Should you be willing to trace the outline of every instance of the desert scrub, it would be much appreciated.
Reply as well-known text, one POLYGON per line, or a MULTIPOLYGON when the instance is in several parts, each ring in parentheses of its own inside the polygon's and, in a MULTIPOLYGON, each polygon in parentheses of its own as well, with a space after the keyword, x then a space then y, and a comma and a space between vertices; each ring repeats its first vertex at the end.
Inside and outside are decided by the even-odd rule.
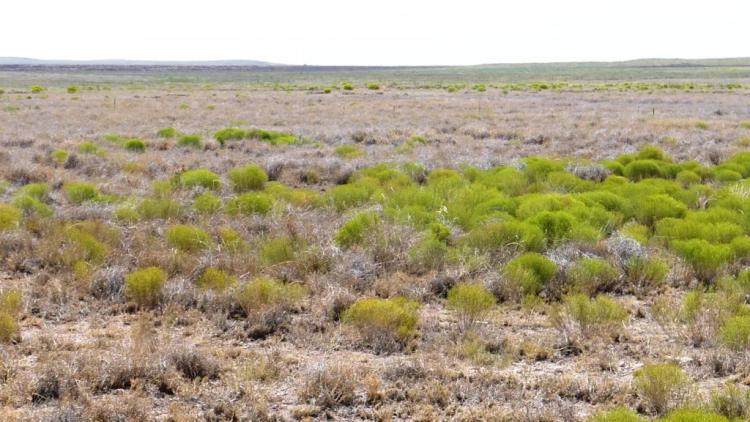
POLYGON ((273 205, 273 201, 270 195, 263 193, 244 193, 246 194, 239 195, 229 201, 226 207, 227 213, 234 215, 240 214, 249 215, 256 214, 265 215, 270 211, 273 205))
POLYGON ((727 347, 733 350, 738 351, 747 350, 750 345, 750 315, 739 315, 727 319, 723 324, 720 330, 720 338, 722 343, 727 347))
POLYGON ((218 212, 223 208, 223 204, 220 198, 211 192, 205 192, 195 197, 192 206, 194 210, 200 214, 207 215, 212 215, 218 212))
POLYGON ((645 365, 634 373, 634 380, 635 388, 638 394, 649 406, 653 412, 660 415, 665 413, 671 409, 680 398, 681 394, 688 383, 688 378, 684 371, 676 363, 655 363, 645 365))
POLYGON ((188 188, 201 187, 206 189, 217 190, 221 187, 221 179, 217 174, 207 169, 195 169, 193 170, 186 171, 179 175, 179 182, 182 187, 188 188))
POLYGON ((175 128, 171 127, 164 127, 166 128, 159 129, 156 134, 158 138, 163 138, 167 139, 174 138, 177 134, 177 132, 175 128))
POLYGON ((69 156, 69 152, 63 149, 57 149, 52 152, 51 153, 50 155, 52 159, 57 165, 61 166, 65 163, 69 156))
POLYGON ((329 190, 325 197, 326 202, 332 205, 336 210, 340 212, 363 205, 368 202, 374 191, 374 189, 370 186, 358 184, 349 184, 345 185, 337 186, 329 190))
POLYGON ((133 139, 129 139, 124 142, 123 146, 127 151, 134 152, 144 152, 146 149, 146 145, 144 141, 140 139, 134 138, 133 139))
POLYGON ((237 281, 236 277, 232 276, 217 268, 209 267, 201 275, 197 280, 196 284, 199 288, 212 290, 216 292, 222 292, 236 283, 237 281))
POLYGON ((519 256, 508 262, 503 269, 503 276, 511 283, 513 288, 518 289, 524 295, 537 295, 544 287, 557 273, 557 265, 549 259, 538 253, 530 252, 519 256))
POLYGON ((78 205, 88 201, 97 201, 100 197, 100 193, 96 186, 86 182, 66 182, 63 186, 63 190, 69 202, 78 205))
POLYGON ((624 407, 620 407, 611 410, 600 412, 588 419, 587 422, 647 422, 647 420, 636 413, 635 412, 624 407))
POLYGON ((334 152, 336 156, 346 159, 354 159, 359 157, 364 156, 364 150, 360 147, 356 145, 349 144, 345 144, 335 148, 334 152))
POLYGON ((214 138, 219 142, 221 146, 225 145, 226 141, 231 140, 242 140, 247 136, 247 132, 245 130, 238 128, 226 128, 218 131, 214 134, 214 138))
POLYGON ((17 317, 21 310, 22 304, 22 296, 20 290, 8 290, 0 292, 0 343, 7 343, 16 341, 20 339, 20 329, 17 321, 17 317))
POLYGON ((135 210, 139 216, 145 219, 163 219, 176 218, 182 214, 182 206, 177 202, 171 199, 149 198, 145 198, 136 206, 135 210))
POLYGON ((177 145, 183 147, 189 147, 199 149, 202 145, 202 139, 200 135, 196 134, 188 134, 180 137, 178 141, 177 140, 177 145))
POLYGON ((54 212, 52 208, 33 196, 24 194, 15 197, 12 204, 19 209, 22 210, 25 215, 36 215, 40 217, 47 217, 52 216, 54 212))
POLYGON ((298 246, 296 240, 288 236, 279 236, 265 241, 260 248, 260 255, 262 263, 267 266, 271 266, 294 261, 296 257, 298 246))
POLYGON ((669 270, 667 263, 662 259, 656 256, 649 257, 635 256, 626 261, 625 268, 628 282, 636 291, 643 292, 649 292, 654 288, 662 285, 665 283, 669 270))
POLYGON ((133 208, 128 206, 121 206, 116 209, 114 213, 115 219, 123 223, 133 223, 139 221, 141 217, 137 211, 133 208))
POLYGON ((194 227, 186 225, 176 225, 169 228, 166 233, 166 238, 169 245, 184 252, 194 252, 211 247, 212 243, 210 236, 204 230, 194 227))
POLYGON ((143 269, 132 272, 125 277, 125 281, 126 295, 140 306, 145 307, 153 306, 159 302, 162 290, 167 278, 166 272, 157 267, 148 267, 143 269))
POLYGON ((260 277, 245 283, 235 292, 235 299, 248 316, 255 315, 276 307, 287 309, 301 300, 306 295, 306 290, 301 284, 293 283, 286 283, 267 277, 260 277))
POLYGON ((380 225, 380 218, 375 212, 360 212, 342 225, 340 229, 336 233, 334 239, 336 244, 344 248, 348 248, 360 243, 380 225))
POLYGON ((619 277, 618 271, 608 262, 599 258, 584 258, 572 264, 567 273, 567 277, 570 290, 576 292, 580 292, 588 295, 592 295, 598 292, 603 292, 611 290, 617 282, 619 277))
POLYGON ((16 228, 19 224, 21 220, 21 211, 17 210, 19 209, 6 204, 0 204, 0 231, 6 230, 10 230, 16 228))
POLYGON ((395 297, 390 299, 372 298, 362 298, 349 307, 341 316, 341 320, 357 329, 365 345, 378 352, 401 350, 415 335, 418 322, 419 303, 400 297, 395 297))
POLYGON ((703 280, 712 280, 726 264, 733 260, 734 254, 730 246, 718 244, 714 244, 702 239, 693 239, 682 241, 675 241, 671 243, 671 247, 689 264, 691 265, 696 275, 703 280))
POLYGON ((563 307, 566 314, 577 324, 581 334, 587 337, 594 335, 613 336, 621 331, 619 330, 629 317, 627 310, 621 305, 609 297, 602 295, 597 296, 594 300, 585 295, 578 294, 566 296, 563 301, 563 307))
POLYGON ((231 253, 236 253, 243 252, 248 250, 249 246, 243 239, 238 232, 228 227, 223 227, 219 229, 218 234, 221 247, 231 253))
POLYGON ((102 155, 103 153, 102 149, 96 144, 92 142, 83 142, 78 145, 78 149, 79 153, 83 154, 102 155))
POLYGON ((633 214, 637 221, 652 228, 658 220, 665 218, 683 218, 687 210, 687 206, 668 195, 664 194, 657 194, 641 198, 637 198, 632 201, 633 207, 633 214))
POLYGON ((447 306, 458 314, 461 328, 468 328, 472 326, 486 314, 496 303, 496 298, 485 288, 481 285, 477 284, 460 283, 450 289, 447 296, 447 306))
POLYGON ((268 180, 268 176, 264 170, 259 166, 254 164, 250 164, 243 167, 234 168, 229 171, 228 176, 233 189, 237 193, 242 193, 250 191, 254 191, 263 190, 268 180))
POLYGON ((377 83, 371 82, 366 84, 366 86, 368 90, 378 90, 380 89, 380 85, 377 83))
POLYGON ((671 412, 664 417, 657 420, 659 422, 729 422, 731 421, 722 415, 705 410, 695 409, 679 409, 671 412))
POLYGON ((744 391, 733 383, 728 383, 720 390, 712 393, 710 403, 710 408, 721 415, 732 420, 747 420, 750 416, 750 391, 744 391))
POLYGON ((43 92, 47 89, 43 86, 39 85, 32 85, 30 88, 31 93, 38 94, 43 92))

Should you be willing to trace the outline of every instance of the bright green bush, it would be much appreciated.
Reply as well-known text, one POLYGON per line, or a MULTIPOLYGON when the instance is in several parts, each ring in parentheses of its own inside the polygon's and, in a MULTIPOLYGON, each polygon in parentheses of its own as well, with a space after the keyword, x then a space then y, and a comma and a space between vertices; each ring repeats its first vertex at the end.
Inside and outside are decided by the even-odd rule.
POLYGON ((526 221, 541 228, 549 245, 552 245, 563 242, 569 239, 571 235, 573 227, 576 222, 575 216, 563 211, 544 211, 535 215, 526 221))
POLYGON ((635 181, 636 181, 648 178, 664 178, 668 175, 664 168, 663 164, 656 160, 646 159, 644 160, 635 160, 626 165, 623 169, 623 176, 635 181))
POLYGON ((160 138, 174 138, 177 134, 177 132, 175 128, 171 127, 168 127, 160 129, 157 132, 157 136, 160 138))
POLYGON ((243 214, 247 215, 256 214, 267 214, 271 209, 273 205, 273 202, 269 194, 261 193, 245 193, 230 200, 226 208, 228 213, 233 214, 243 214))
POLYGON ((288 145, 300 143, 301 139, 293 135, 286 133, 266 130, 254 128, 246 131, 245 134, 245 138, 254 139, 274 145, 288 145))
POLYGON ((580 292, 588 295, 592 295, 597 292, 608 291, 614 287, 618 280, 619 276, 618 271, 608 262, 599 258, 583 258, 570 267, 567 273, 567 277, 572 291, 580 292))
POLYGON ((451 288, 448 292, 447 297, 447 306, 458 314, 463 327, 469 327, 482 317, 488 311, 496 304, 496 298, 485 288, 479 284, 460 283, 451 288))
POLYGON ((637 160, 650 160, 667 161, 671 161, 671 160, 664 151, 660 148, 656 146, 652 145, 648 145, 641 148, 637 154, 636 157, 637 160))
POLYGON ((365 239, 367 234, 373 231, 380 223, 380 218, 375 212, 361 212, 342 225, 336 234, 334 239, 337 244, 342 247, 347 248, 360 243, 365 239))
POLYGON ((115 211, 114 215, 117 220, 126 223, 133 223, 138 221, 141 217, 137 211, 133 208, 126 206, 118 207, 115 211))
POLYGON ((338 156, 345 159, 352 159, 360 157, 364 155, 364 150, 360 147, 356 145, 346 144, 347 145, 342 145, 335 148, 334 153, 338 156))
POLYGON ((208 267, 196 281, 197 286, 204 289, 209 289, 218 292, 222 292, 233 285, 237 282, 236 278, 219 269, 212 267, 208 267))
POLYGON ((624 407, 620 407, 612 410, 600 412, 588 419, 587 422, 646 422, 647 420, 636 413, 624 407))
POLYGON ((731 349, 736 351, 747 350, 750 345, 750 315, 742 315, 732 317, 723 322, 720 332, 720 337, 723 344, 731 349))
POLYGON ((462 243, 467 246, 483 252, 498 252, 506 249, 537 252, 544 249, 546 242, 544 232, 538 226, 524 222, 511 221, 485 224, 474 229, 470 232, 462 239, 462 243))
POLYGON ((67 93, 72 94, 74 94, 78 92, 79 91, 78 87, 74 85, 71 85, 67 87, 67 93))
POLYGON ((582 333, 585 335, 596 334, 610 334, 614 332, 628 319, 629 315, 626 309, 621 305, 609 297, 602 295, 597 296, 595 299, 590 299, 587 295, 577 294, 564 297, 564 306, 567 313, 572 319, 578 323, 582 333))
POLYGON ((0 203, 0 231, 16 228, 19 224, 21 216, 21 212, 16 208, 9 205, 0 203))
POLYGON ((259 165, 251 164, 243 167, 235 168, 229 171, 228 176, 235 192, 240 193, 259 190, 263 190, 268 179, 268 175, 259 165))
POLYGON ((288 284, 266 277, 259 277, 242 285, 235 294, 235 298, 237 302, 245 311, 248 316, 261 313, 272 307, 287 307, 294 304, 304 297, 305 293, 305 288, 299 284, 293 283, 288 284))
POLYGON ((328 191, 325 200, 340 212, 352 208, 360 206, 368 202, 374 190, 369 186, 357 184, 348 184, 346 185, 337 186, 328 191))
POLYGON ((201 214, 210 215, 220 211, 223 205, 221 199, 213 193, 209 192, 204 192, 196 197, 193 202, 193 209, 201 214))
POLYGON ((658 414, 663 414, 670 409, 677 395, 688 383, 688 378, 684 371, 676 364, 672 363, 656 363, 645 365, 634 373, 634 382, 636 390, 639 396, 646 401, 654 412, 658 414))
POLYGON ((687 208, 683 203, 676 200, 670 196, 664 194, 648 195, 642 198, 635 198, 632 202, 634 208, 633 215, 640 223, 653 227, 656 221, 665 218, 681 218, 685 215, 687 208))
POLYGON ((170 246, 186 252, 194 252, 200 250, 209 248, 212 244, 211 238, 204 230, 194 227, 186 225, 176 225, 169 228, 166 233, 166 239, 170 246))
POLYGON ((296 257, 296 246, 295 240, 287 236, 281 236, 279 237, 271 238, 264 242, 260 250, 261 259, 264 264, 270 266, 282 263, 294 261, 296 257))
POLYGON ((521 290, 524 295, 537 295, 542 289, 557 273, 557 265, 542 255, 533 252, 529 252, 515 258, 506 264, 503 270, 503 274, 507 279, 521 290))
POLYGON ((136 212, 142 217, 146 219, 164 219, 175 218, 181 215, 182 211, 182 206, 176 201, 170 199, 144 198, 136 207, 136 212))
POLYGON ((657 420, 657 422, 730 422, 726 417, 712 412, 702 410, 682 409, 671 412, 666 416, 657 420))
POLYGON ((33 214, 42 217, 48 217, 53 215, 53 211, 51 207, 45 204, 36 198, 29 195, 21 195, 14 198, 13 205, 17 208, 21 210, 26 214, 29 215, 33 214))
POLYGON ((54 160, 57 165, 63 165, 66 161, 70 155, 69 152, 63 149, 56 149, 50 154, 52 159, 53 160, 54 160))
POLYGON ((701 176, 694 172, 689 170, 685 170, 678 172, 675 178, 676 181, 686 187, 690 185, 696 184, 701 182, 701 176))
POLYGON ((30 91, 35 94, 40 93, 46 90, 47 89, 43 86, 38 85, 34 85, 30 87, 30 91))
POLYGON ((342 313, 341 319, 344 323, 349 324, 357 329, 366 345, 378 351, 391 351, 403 348, 410 339, 414 337, 419 319, 418 313, 419 307, 418 303, 402 297, 395 297, 390 299, 372 298, 361 298, 342 313))
POLYGON ((720 390, 712 393, 710 403, 710 408, 717 413, 731 420, 746 420, 750 419, 750 390, 744 391, 733 383, 728 383, 720 390))
POLYGON ((239 140, 243 139, 247 136, 247 132, 245 130, 237 128, 226 128, 215 132, 214 137, 222 146, 226 144, 224 143, 229 140, 239 140))
POLYGON ((372 90, 378 90, 380 89, 380 85, 372 82, 367 84, 367 89, 372 90))
POLYGON ((87 201, 94 201, 100 198, 100 194, 97 188, 92 184, 84 182, 66 182, 63 186, 63 190, 68 200, 74 204, 80 204, 87 201))
POLYGON ((133 152, 144 152, 146 149, 146 145, 144 141, 140 139, 132 138, 134 139, 129 139, 125 141, 123 145, 126 150, 133 152))
POLYGON ((178 146, 196 148, 201 148, 202 144, 202 139, 200 135, 196 134, 188 134, 180 137, 177 143, 178 146))
POLYGON ((146 268, 132 272, 126 276, 125 281, 126 293, 129 298, 136 302, 139 306, 143 307, 152 306, 158 303, 160 299, 162 289, 166 281, 167 277, 166 273, 158 267, 148 267, 146 268))
POLYGON ((435 234, 429 232, 424 237, 409 250, 409 265, 413 272, 420 273, 424 273, 433 270, 437 271, 443 269, 449 258, 449 249, 443 240, 439 239, 435 234))
POLYGON ((692 267, 697 276, 704 280, 710 280, 714 278, 724 266, 734 258, 734 254, 730 246, 718 244, 714 244, 702 239, 693 239, 682 241, 675 241, 671 243, 671 247, 692 267))
POLYGON ((239 233, 232 229, 227 227, 223 227, 219 229, 219 236, 221 247, 231 253, 241 252, 248 249, 248 245, 242 238, 239 233))
POLYGON ((78 151, 82 154, 103 154, 103 153, 100 147, 96 144, 92 142, 83 142, 78 145, 78 151))
POLYGON ((216 190, 221 187, 221 181, 219 176, 215 173, 207 169, 195 169, 193 170, 186 171, 179 176, 180 185, 187 188, 200 187, 208 189, 216 190))
POLYGON ((667 263, 663 259, 656 257, 647 257, 633 256, 626 263, 626 275, 630 284, 638 290, 642 290, 649 291, 653 288, 662 285, 666 280, 669 270, 667 263))

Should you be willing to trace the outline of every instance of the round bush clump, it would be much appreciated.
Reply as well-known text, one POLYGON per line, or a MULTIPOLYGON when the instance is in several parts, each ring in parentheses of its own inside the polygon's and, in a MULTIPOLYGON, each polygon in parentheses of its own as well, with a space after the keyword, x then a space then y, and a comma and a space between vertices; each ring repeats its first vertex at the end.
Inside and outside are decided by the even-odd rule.
POLYGON ((483 252, 501 252, 506 249, 510 250, 517 249, 523 251, 542 251, 546 244, 545 234, 539 226, 530 223, 513 221, 511 220, 498 223, 491 223, 479 226, 467 234, 461 241, 468 246, 483 252))
POLYGON ((157 132, 157 136, 160 138, 173 138, 176 136, 177 132, 175 128, 171 127, 168 127, 160 129, 157 132))
POLYGON ((229 171, 228 176, 231 182, 233 190, 238 193, 241 193, 251 191, 263 190, 268 179, 268 175, 266 173, 260 166, 253 164, 242 167, 236 168, 229 171))
POLYGON ((209 248, 212 244, 210 236, 204 231, 198 228, 186 225, 176 225, 169 228, 165 234, 169 245, 185 252, 192 252, 209 248))
POLYGON ((738 351, 745 350, 750 346, 750 315, 741 315, 732 317, 726 320, 721 328, 720 335, 723 344, 730 348, 730 349, 738 351))
POLYGON ((21 216, 21 212, 16 208, 12 206, 5 204, 0 204, 0 231, 12 229, 18 227, 20 220, 21 216))
POLYGON ((196 285, 201 288, 208 289, 219 292, 223 292, 229 287, 233 285, 237 282, 236 278, 219 269, 212 267, 206 269, 196 282, 196 285))
POLYGON ((202 187, 207 189, 218 190, 221 186, 221 179, 217 174, 207 169, 194 169, 182 173, 179 177, 180 184, 185 188, 202 187))
POLYGON ((380 218, 375 212, 362 212, 352 217, 348 222, 344 223, 335 236, 335 240, 338 245, 342 247, 347 248, 362 242, 367 234, 372 232, 380 223, 380 218))
POLYGON ((572 290, 591 295, 595 293, 610 290, 616 283, 619 275, 616 269, 609 263, 603 259, 595 258, 583 258, 575 263, 568 271, 567 276, 572 290))
POLYGON ((267 240, 262 246, 260 252, 261 259, 264 264, 269 266, 294 261, 296 253, 296 248, 295 241, 291 238, 287 236, 281 236, 267 240))
POLYGON ((202 146, 202 140, 200 135, 194 134, 186 135, 181 136, 177 143, 178 146, 186 147, 199 148, 202 146))
POLYGON ((355 327, 362 337, 365 344, 377 351, 392 351, 402 349, 415 334, 418 322, 419 303, 400 297, 395 297, 390 299, 372 298, 366 298, 360 299, 348 308, 341 316, 342 321, 355 327))
POLYGON ((677 364, 671 363, 657 363, 653 364, 647 364, 635 372, 634 376, 635 386, 638 393, 651 407, 656 414, 662 414, 669 410, 679 391, 687 385, 688 379, 686 374, 677 364))
POLYGON ((124 142, 124 147, 127 151, 136 152, 144 152, 146 149, 146 145, 144 141, 140 139, 129 139, 124 142))
POLYGON ((74 204, 80 204, 87 201, 93 201, 98 199, 100 194, 97 188, 92 184, 84 182, 68 182, 63 185, 63 190, 68 200, 74 204))
POLYGON ((263 215, 268 213, 274 205, 270 195, 263 193, 246 193, 236 197, 229 201, 226 208, 228 213, 233 214, 244 214, 246 215, 259 214, 263 215))
POLYGON ((547 283, 554 277, 557 272, 557 265, 549 259, 538 253, 529 252, 511 260, 504 268, 503 273, 506 278, 518 288, 519 288, 524 295, 537 295, 547 283))
POLYGON ((457 312, 461 319, 461 325, 465 327, 469 327, 496 304, 496 298, 484 286, 477 284, 460 283, 453 287, 448 291, 447 298, 447 306, 457 312))
POLYGON ((196 197, 193 203, 193 207, 197 212, 201 214, 210 215, 220 211, 223 205, 221 199, 213 193, 209 192, 204 192, 196 197))
POLYGON ((126 295, 142 307, 155 305, 160 299, 162 289, 167 277, 166 273, 158 267, 148 267, 128 274, 125 279, 126 295))
POLYGON ((236 293, 235 298, 240 306, 243 308, 248 316, 262 313, 270 308, 277 307, 285 308, 290 306, 299 301, 305 295, 305 290, 302 285, 294 283, 285 283, 266 277, 259 277, 242 285, 236 293))

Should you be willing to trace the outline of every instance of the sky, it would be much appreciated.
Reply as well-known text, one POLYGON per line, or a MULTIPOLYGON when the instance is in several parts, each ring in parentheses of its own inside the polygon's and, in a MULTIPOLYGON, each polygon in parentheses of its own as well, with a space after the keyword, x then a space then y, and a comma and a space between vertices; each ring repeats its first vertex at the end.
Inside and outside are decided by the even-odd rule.
POLYGON ((84 60, 115 59, 152 60, 207 60, 248 59, 287 64, 329 65, 465 65, 491 63, 578 61, 614 61, 641 58, 713 58, 750 56, 750 32, 747 21, 750 11, 749 0, 526 0, 510 1, 380 0, 376 1, 354 0, 126 0, 9 0, 3 3, 0 30, 0 56, 84 60))

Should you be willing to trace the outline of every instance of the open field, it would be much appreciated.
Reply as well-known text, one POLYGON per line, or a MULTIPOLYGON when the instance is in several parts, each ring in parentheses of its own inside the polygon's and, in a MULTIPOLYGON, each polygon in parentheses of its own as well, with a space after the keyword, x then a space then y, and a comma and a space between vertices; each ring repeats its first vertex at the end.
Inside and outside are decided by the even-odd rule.
POLYGON ((0 364, 0 420, 99 421, 371 420, 624 421, 750 420, 750 181, 750 67, 740 59, 733 62, 680 64, 640 62, 608 68, 602 65, 452 68, 356 69, 247 69, 0 67, 0 364))

